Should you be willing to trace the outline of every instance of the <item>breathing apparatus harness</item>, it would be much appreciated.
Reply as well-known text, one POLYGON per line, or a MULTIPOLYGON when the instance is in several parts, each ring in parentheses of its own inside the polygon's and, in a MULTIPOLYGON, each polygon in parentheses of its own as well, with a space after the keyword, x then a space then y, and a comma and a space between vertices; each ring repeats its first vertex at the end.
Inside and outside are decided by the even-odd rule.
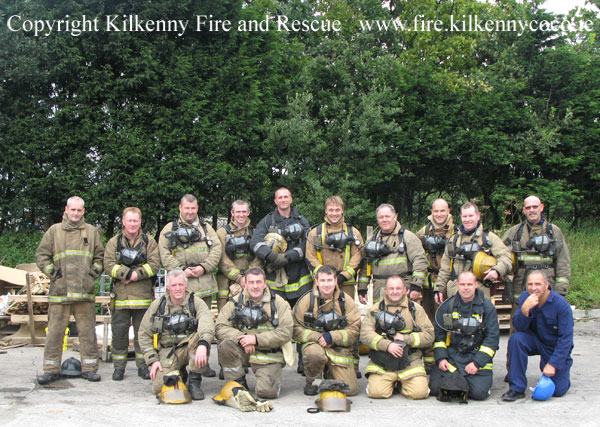
MULTIPOLYGON (((164 333, 171 337, 182 334, 190 334, 196 331, 198 327, 198 322, 196 318, 197 313, 194 302, 194 294, 191 293, 188 300, 188 306, 189 314, 183 311, 172 313, 165 315, 166 303, 166 295, 162 296, 156 313, 151 317, 154 343, 154 349, 158 350, 161 336, 164 333)), ((172 349, 167 357, 171 356, 179 346, 185 345, 186 343, 177 344, 174 339, 172 349)))
MULTIPOLYGON (((448 241, 448 255, 451 260, 450 269, 450 280, 456 280, 458 276, 454 268, 455 261, 470 262, 472 269, 472 264, 475 257, 479 252, 483 252, 490 256, 491 252, 491 248, 492 244, 489 238, 489 231, 484 228, 482 235, 482 240, 483 246, 481 246, 475 241, 466 242, 457 247, 458 238, 460 237, 460 233, 455 233, 453 239, 448 241)), ((487 281, 483 281, 483 285, 487 287, 493 287, 493 282, 485 280, 487 281)))
POLYGON ((331 233, 327 233, 326 231, 327 223, 321 223, 323 224, 313 226, 312 228, 317 228, 317 232, 316 237, 312 243, 315 247, 320 261, 322 264, 322 250, 327 249, 341 253, 345 250, 349 250, 352 245, 360 246, 360 242, 353 232, 353 228, 351 225, 344 223, 342 231, 331 233))
POLYGON ((251 255, 250 245, 250 241, 253 233, 254 232, 254 228, 250 226, 248 228, 248 233, 242 236, 235 236, 231 228, 230 224, 226 224, 224 227, 227 233, 226 238, 225 251, 228 257, 232 259, 247 257, 251 255))
POLYGON ((172 251, 177 247, 187 248, 197 242, 205 242, 208 247, 212 247, 212 240, 208 237, 208 233, 206 224, 203 220, 199 218, 199 222, 204 234, 202 235, 197 227, 180 227, 178 218, 174 220, 171 231, 167 232, 165 236, 168 240, 168 249, 172 251))
POLYGON ((256 303, 250 299, 244 304, 243 292, 239 294, 238 300, 234 300, 234 311, 229 319, 233 324, 236 329, 242 330, 255 329, 260 325, 269 321, 276 329, 279 324, 275 301, 276 297, 275 293, 271 293, 270 304, 271 315, 268 317, 266 312, 260 303, 256 303))
POLYGON ((123 234, 119 232, 117 239, 116 258, 117 262, 130 268, 134 268, 147 262, 147 253, 143 248, 148 246, 148 236, 142 232, 141 235, 142 238, 137 246, 132 248, 127 244, 128 247, 123 248, 122 238, 123 240, 123 234))
MULTIPOLYGON (((371 313, 375 320, 375 329, 378 334, 383 336, 394 343, 402 346, 403 350, 403 357, 397 358, 386 351, 375 350, 371 349, 369 355, 372 361, 377 365, 383 366, 386 370, 393 371, 401 370, 407 367, 410 363, 409 354, 419 349, 406 349, 407 346, 405 341, 394 340, 394 336, 400 332, 406 332, 406 322, 404 318, 401 314, 401 309, 393 313, 386 310, 385 299, 379 303, 379 310, 371 313)), ((409 308, 413 321, 413 328, 412 332, 421 332, 421 328, 416 325, 416 310, 413 302, 409 299, 409 308)))
MULTIPOLYGON (((331 310, 327 311, 324 311, 319 307, 316 319, 314 313, 315 300, 318 295, 318 290, 315 289, 310 292, 310 301, 308 311, 304 313, 303 318, 304 323, 317 332, 328 332, 345 328, 348 324, 348 320, 346 316, 345 303, 345 293, 340 291, 338 302, 340 308, 341 316, 335 310, 335 299, 333 300, 331 310)), ((325 302, 319 297, 319 305, 321 305, 325 302)))
MULTIPOLYGON (((272 212, 270 220, 271 224, 268 229, 268 233, 276 233, 285 238, 288 243, 288 247, 296 245, 302 242, 306 237, 305 227, 300 222, 303 217, 301 215, 295 216, 291 216, 288 218, 284 218, 280 225, 282 228, 278 227, 275 221, 275 216, 272 212)), ((270 221, 265 220, 265 224, 270 221)))
MULTIPOLYGON (((513 252, 519 256, 519 254, 532 254, 546 256, 553 259, 552 264, 537 263, 533 264, 525 264, 525 269, 529 270, 548 269, 555 268, 556 258, 555 259, 556 251, 561 247, 562 242, 554 239, 552 223, 546 222, 546 230, 542 230, 542 234, 531 237, 526 243, 526 249, 522 248, 520 243, 527 220, 521 223, 521 224, 511 243, 511 248, 513 252)), ((523 261, 519 260, 519 264, 523 261)))
MULTIPOLYGON (((387 242, 381 240, 381 230, 378 229, 371 238, 365 245, 365 258, 367 262, 366 271, 366 275, 370 276, 373 263, 376 267, 382 258, 393 253, 405 254, 406 250, 404 242, 404 227, 401 227, 398 233, 398 247, 394 249, 390 248, 387 242)), ((409 261, 407 263, 408 271, 398 274, 396 274, 403 278, 412 276, 412 266, 409 261)), ((387 279, 390 275, 373 275, 373 279, 387 279)))
MULTIPOLYGON (((447 242, 449 239, 447 238, 445 233, 440 234, 436 234, 433 224, 430 221, 425 228, 425 232, 423 236, 421 236, 422 243, 425 250, 428 254, 435 255, 443 253, 447 242)), ((455 224, 452 234, 454 235, 458 231, 458 227, 455 224)))
MULTIPOLYGON (((473 313, 474 306, 474 301, 470 301, 469 312, 467 316, 463 316, 458 310, 459 308, 460 296, 457 294, 440 305, 437 310, 434 318, 436 326, 447 332, 446 342, 446 346, 450 346, 452 336, 457 336, 460 340, 457 346, 459 353, 465 354, 479 348, 484 337, 485 331, 483 324, 483 310, 476 310, 482 313, 473 313), (446 312, 442 312, 442 324, 439 323, 438 314, 442 308, 448 305, 450 300, 454 302, 450 313, 445 307, 446 312)), ((475 298, 478 297, 476 292, 475 298)))

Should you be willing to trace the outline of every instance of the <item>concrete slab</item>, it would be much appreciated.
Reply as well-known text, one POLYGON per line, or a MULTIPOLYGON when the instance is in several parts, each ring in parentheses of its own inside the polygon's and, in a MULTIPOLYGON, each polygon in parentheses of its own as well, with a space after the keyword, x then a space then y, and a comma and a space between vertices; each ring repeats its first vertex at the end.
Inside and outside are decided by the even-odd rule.
MULTIPOLYGON (((432 397, 422 401, 410 401, 398 395, 386 400, 369 399, 365 394, 366 378, 359 379, 360 395, 350 398, 353 402, 351 413, 333 413, 307 414, 306 409, 314 405, 315 398, 302 395, 304 378, 297 374, 294 368, 285 368, 281 397, 274 401, 275 409, 267 414, 243 413, 231 408, 218 406, 209 398, 218 393, 223 383, 215 378, 204 379, 203 386, 207 400, 179 406, 159 405, 151 393, 150 383, 137 377, 134 361, 129 362, 124 382, 111 381, 112 365, 101 362, 99 371, 104 379, 99 383, 91 383, 81 379, 60 380, 45 387, 37 385, 34 380, 35 375, 41 372, 43 347, 26 347, 7 350, 5 354, 0 354, 0 424, 7 426, 31 426, 80 425, 93 426, 180 425, 275 426, 346 426, 359 425, 396 426, 401 424, 418 425, 502 426, 540 425, 600 426, 600 319, 576 322, 575 347, 573 352, 572 387, 566 396, 539 403, 528 398, 515 403, 501 402, 501 396, 507 389, 507 384, 503 383, 507 334, 502 335, 501 348, 494 361, 494 384, 490 398, 483 402, 471 402, 467 405, 439 402, 432 397)), ((529 385, 533 387, 540 375, 537 357, 531 359, 528 375, 529 385)), ((217 367, 216 348, 212 347, 211 366, 217 367)), ((254 376, 248 374, 249 385, 254 386, 254 376)), ((78 354, 68 350, 63 358, 78 354)), ((368 360, 363 355, 361 362, 362 369, 368 360)))

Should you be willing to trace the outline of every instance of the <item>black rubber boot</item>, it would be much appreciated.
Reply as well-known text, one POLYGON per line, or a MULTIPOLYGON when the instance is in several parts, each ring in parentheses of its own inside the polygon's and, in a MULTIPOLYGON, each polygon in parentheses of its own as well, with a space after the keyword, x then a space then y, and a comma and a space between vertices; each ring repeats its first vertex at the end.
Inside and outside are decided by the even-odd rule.
POLYGON ((190 393, 192 400, 204 400, 204 394, 201 389, 202 375, 198 373, 190 372, 188 379, 188 390, 190 393))
POLYGON ((240 378, 235 380, 236 382, 240 384, 246 388, 246 390, 249 390, 245 375, 244 376, 240 378))
POLYGON ((298 360, 297 373, 302 374, 300 375, 305 376, 304 368, 304 364, 302 352, 300 343, 297 343, 296 348, 298 356, 298 360))
POLYGON ((41 385, 45 385, 49 384, 49 383, 57 380, 60 379, 60 375, 56 373, 47 373, 47 372, 37 377, 37 383, 41 385))
POLYGON ((206 369, 203 375, 205 377, 209 377, 211 378, 216 376, 216 372, 211 368, 207 364, 206 369))

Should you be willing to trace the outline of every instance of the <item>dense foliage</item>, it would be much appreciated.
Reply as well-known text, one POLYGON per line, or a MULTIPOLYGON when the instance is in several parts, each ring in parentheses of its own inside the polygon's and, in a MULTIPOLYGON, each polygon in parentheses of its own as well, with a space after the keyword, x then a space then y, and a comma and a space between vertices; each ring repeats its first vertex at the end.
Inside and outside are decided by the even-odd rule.
POLYGON ((273 189, 281 185, 290 187, 302 213, 315 223, 321 219, 324 198, 339 193, 347 202, 347 217, 360 226, 374 223, 374 208, 383 201, 394 204, 407 225, 422 223, 431 199, 443 194, 454 206, 473 198, 486 207, 486 222, 495 229, 506 223, 506 212, 518 211, 524 195, 536 193, 545 201, 551 218, 561 218, 578 227, 592 218, 600 201, 600 79, 599 20, 595 12, 583 11, 576 21, 589 20, 593 30, 561 33, 550 31, 384 31, 363 29, 365 20, 404 20, 412 24, 418 15, 450 25, 450 19, 475 16, 482 20, 551 20, 555 17, 537 6, 541 0, 497 0, 493 5, 473 0, 411 0, 384 2, 377 0, 174 0, 142 1, 120 0, 4 0, 0 6, 0 232, 25 228, 42 228, 60 219, 66 197, 79 193, 86 201, 87 221, 102 225, 108 237, 116 231, 123 206, 136 205, 143 210, 145 227, 153 232, 174 216, 180 195, 190 191, 200 198, 202 213, 209 217, 226 216, 232 199, 250 199, 255 221, 272 208, 273 189), (341 31, 276 31, 241 31, 234 25, 231 31, 139 32, 94 31, 75 36, 63 30, 47 36, 7 29, 8 18, 54 20, 80 16, 135 15, 147 19, 189 19, 194 24, 196 14, 235 22, 263 21, 266 13, 300 20, 341 21, 341 31))

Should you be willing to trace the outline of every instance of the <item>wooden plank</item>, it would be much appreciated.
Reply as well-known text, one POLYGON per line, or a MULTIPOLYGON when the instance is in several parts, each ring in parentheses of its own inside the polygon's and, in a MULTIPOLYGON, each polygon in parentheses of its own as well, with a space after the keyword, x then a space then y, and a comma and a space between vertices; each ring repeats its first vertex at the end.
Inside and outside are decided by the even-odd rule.
POLYGON ((31 277, 28 273, 26 276, 26 283, 27 301, 28 319, 31 341, 34 345, 36 343, 35 324, 33 317, 33 307, 31 291, 31 277))
POLYGON ((12 268, 4 266, 0 266, 0 281, 4 281, 12 284, 17 285, 22 287, 26 285, 27 279, 27 272, 25 271, 12 268))
MULTIPOLYGON (((20 315, 14 314, 10 316, 11 323, 19 324, 22 323, 29 323, 29 315, 20 315)), ((48 322, 48 315, 33 315, 33 322, 48 322)), ((110 319, 110 315, 96 315, 96 323, 102 323, 106 319, 110 319)), ((71 315, 69 321, 73 322, 75 319, 71 315)))
MULTIPOLYGON (((28 295, 8 295, 8 302, 28 302, 28 295)), ((32 302, 44 303, 48 303, 48 295, 31 295, 32 302)), ((95 303, 106 304, 110 303, 110 296, 95 296, 95 303)))

